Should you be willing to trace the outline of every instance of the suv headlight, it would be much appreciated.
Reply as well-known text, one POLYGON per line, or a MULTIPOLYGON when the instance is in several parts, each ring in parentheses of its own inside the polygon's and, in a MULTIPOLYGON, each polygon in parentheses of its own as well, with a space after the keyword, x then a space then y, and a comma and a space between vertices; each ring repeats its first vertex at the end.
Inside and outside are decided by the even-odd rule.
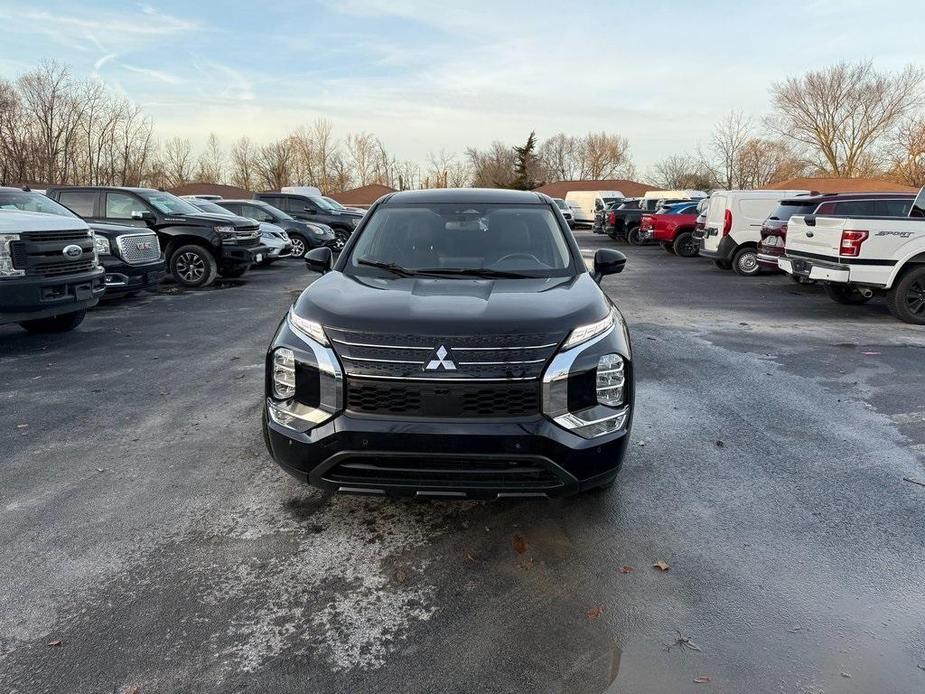
POLYGON ((233 226, 225 225, 218 225, 213 227, 215 232, 221 234, 232 234, 235 232, 235 228, 233 226))
POLYGON ((615 312, 612 307, 607 316, 603 319, 594 323, 578 327, 572 330, 572 331, 561 349, 564 351, 587 341, 605 333, 613 327, 615 323, 615 312))
POLYGON ((95 236, 95 249, 98 255, 111 255, 111 247, 109 239, 105 237, 101 236, 95 236))
POLYGON ((289 326, 293 329, 310 337, 318 343, 326 347, 330 345, 322 325, 318 322, 305 319, 297 315, 292 307, 290 309, 287 319, 289 326))
POLYGON ((0 234, 0 278, 20 277, 25 275, 25 270, 21 269, 17 269, 13 268, 12 249, 11 244, 15 241, 20 241, 20 234, 7 234, 0 234))
POLYGON ((624 400, 624 388, 625 382, 624 361, 619 354, 604 354, 599 360, 596 372, 596 389, 597 401, 601 404, 614 407, 622 404, 624 400))
POLYGON ((281 400, 286 400, 294 397, 296 392, 295 375, 295 358, 292 350, 285 348, 280 348, 274 351, 272 371, 272 392, 274 397, 281 400))

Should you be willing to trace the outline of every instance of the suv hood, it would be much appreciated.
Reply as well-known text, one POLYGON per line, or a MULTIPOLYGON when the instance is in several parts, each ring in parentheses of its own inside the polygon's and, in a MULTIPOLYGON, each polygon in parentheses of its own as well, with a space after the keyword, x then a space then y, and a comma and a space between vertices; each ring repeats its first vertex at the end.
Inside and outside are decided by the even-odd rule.
POLYGON ((17 210, 1 210, 0 215, 0 232, 7 233, 19 233, 49 231, 67 231, 88 230, 88 225, 81 218, 44 213, 28 212, 17 210))
POLYGON ((324 275, 304 291, 294 305, 297 315, 329 327, 359 331, 447 336, 488 334, 509 334, 513 332, 563 332, 605 318, 611 305, 588 272, 575 277, 526 279, 433 278, 429 277, 393 278, 349 277, 335 270, 324 275))

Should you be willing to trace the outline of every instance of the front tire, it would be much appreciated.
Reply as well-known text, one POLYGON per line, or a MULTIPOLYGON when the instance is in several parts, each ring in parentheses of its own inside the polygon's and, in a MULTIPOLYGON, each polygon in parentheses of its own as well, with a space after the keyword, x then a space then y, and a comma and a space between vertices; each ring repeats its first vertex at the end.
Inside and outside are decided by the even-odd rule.
POLYGON ((40 319, 29 320, 20 322, 19 325, 28 332, 34 334, 61 333, 71 331, 81 324, 87 312, 86 309, 74 312, 40 319))
POLYGON ((733 270, 738 274, 742 276, 754 276, 760 273, 761 269, 757 259, 757 252, 755 248, 749 246, 741 249, 736 252, 733 258, 732 263, 733 270))
POLYGON ((872 296, 865 296, 855 287, 848 285, 842 285, 826 283, 824 289, 829 298, 838 303, 844 305, 861 305, 869 301, 872 296))
POLYGON ((676 237, 673 244, 674 252, 679 256, 687 258, 696 257, 699 253, 699 244, 690 232, 683 232, 676 237))
POLYGON ((887 293, 887 305, 893 316, 905 322, 920 325, 925 325, 925 266, 919 266, 904 274, 887 293))
POLYGON ((305 237, 296 233, 288 233, 292 247, 292 257, 303 258, 308 249, 308 243, 305 237))
POLYGON ((217 262, 210 251, 200 245, 190 244, 177 248, 171 256, 169 265, 171 273, 177 282, 186 287, 203 287, 211 285, 217 277, 218 271, 217 262))

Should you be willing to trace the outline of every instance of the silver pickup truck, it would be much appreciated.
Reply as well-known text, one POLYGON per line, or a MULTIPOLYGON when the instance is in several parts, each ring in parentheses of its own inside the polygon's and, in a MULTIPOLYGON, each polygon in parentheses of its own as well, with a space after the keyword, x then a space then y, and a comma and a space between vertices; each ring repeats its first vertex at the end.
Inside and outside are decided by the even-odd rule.
POLYGON ((794 216, 790 220, 784 256, 778 260, 779 268, 790 275, 805 277, 822 282, 829 297, 842 304, 861 304, 878 294, 885 294, 889 309, 896 318, 909 323, 925 325, 925 188, 922 188, 911 207, 908 217, 831 217, 819 215, 794 216))

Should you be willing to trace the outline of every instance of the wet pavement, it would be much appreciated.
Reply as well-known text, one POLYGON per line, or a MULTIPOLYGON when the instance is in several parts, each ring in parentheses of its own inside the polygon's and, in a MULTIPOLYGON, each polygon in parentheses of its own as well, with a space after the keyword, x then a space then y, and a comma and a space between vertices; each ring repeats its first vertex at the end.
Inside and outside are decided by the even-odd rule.
MULTIPOLYGON (((781 275, 742 279, 701 259, 682 259, 648 247, 627 249, 627 270, 603 282, 631 324, 638 380, 638 407, 626 465, 612 491, 550 501, 441 503, 328 496, 291 480, 268 460, 259 432, 263 351, 292 298, 311 278, 296 262, 256 271, 220 291, 162 293, 99 308, 71 335, 36 338, 9 326, 0 328, 0 686, 3 692, 747 692, 925 692, 925 522, 925 402, 925 329, 895 322, 880 299, 858 308, 835 305, 816 287, 794 285, 781 275)), ((610 240, 579 232, 587 256, 610 240)))

